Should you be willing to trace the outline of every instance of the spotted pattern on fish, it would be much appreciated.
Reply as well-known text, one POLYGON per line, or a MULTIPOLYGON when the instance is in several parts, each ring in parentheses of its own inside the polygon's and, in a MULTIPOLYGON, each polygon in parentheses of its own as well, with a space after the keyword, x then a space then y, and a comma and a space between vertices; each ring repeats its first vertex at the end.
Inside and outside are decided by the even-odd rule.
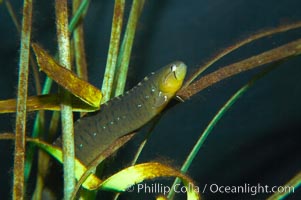
MULTIPOLYGON (((175 61, 144 78, 138 85, 128 91, 123 95, 114 98, 102 105, 100 110, 91 114, 89 114, 78 120, 74 123, 75 141, 75 155, 83 164, 87 165, 92 161, 111 144, 117 139, 140 128, 161 112, 167 104, 181 87, 186 74, 186 66, 183 62, 175 61)), ((53 143, 58 146, 61 146, 61 136, 53 143)))

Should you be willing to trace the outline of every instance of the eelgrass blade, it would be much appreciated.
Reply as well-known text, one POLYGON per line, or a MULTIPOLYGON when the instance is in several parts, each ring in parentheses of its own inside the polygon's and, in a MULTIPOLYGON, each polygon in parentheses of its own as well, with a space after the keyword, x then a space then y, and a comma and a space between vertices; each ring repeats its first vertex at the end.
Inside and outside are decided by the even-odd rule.
POLYGON ((105 71, 102 87, 101 91, 102 91, 104 95, 102 100, 102 104, 103 103, 107 101, 111 98, 113 83, 114 79, 117 60, 119 49, 120 40, 122 28, 123 18, 125 0, 115 0, 113 19, 111 32, 110 43, 107 57, 107 61, 105 71))
POLYGON ((133 0, 132 7, 130 13, 129 19, 127 24, 125 33, 120 50, 117 61, 117 71, 114 83, 116 86, 114 94, 114 96, 118 96, 122 94, 123 94, 125 86, 127 75, 128 69, 131 53, 132 48, 136 30, 136 27, 144 4, 144 0, 133 0))
MULTIPOLYGON (((150 128, 147 132, 147 133, 144 138, 142 142, 140 143, 139 147, 138 147, 133 159, 130 164, 132 166, 136 164, 146 144, 148 140, 152 134, 152 132, 156 126, 158 121, 159 121, 162 115, 158 115, 160 116, 156 117, 152 123, 151 127, 150 128)), ((113 196, 113 200, 117 200, 119 198, 120 194, 121 193, 116 193, 114 197, 113 196)))
MULTIPOLYGON (((217 113, 210 122, 199 138, 194 146, 183 164, 181 168, 181 173, 186 173, 198 153, 208 136, 212 131, 215 126, 221 119, 236 101, 258 80, 263 77, 268 73, 278 66, 279 65, 273 65, 262 72, 258 74, 254 77, 245 85, 236 92, 223 106, 217 113)), ((172 191, 168 194, 168 199, 172 199, 175 194, 173 189, 172 191)), ((177 184, 179 184, 180 180, 176 179, 173 184, 171 188, 175 188, 177 184)))
MULTIPOLYGON (((32 132, 32 137, 38 137, 39 135, 39 133, 44 133, 45 121, 44 112, 45 111, 41 110, 36 114, 36 119, 34 122, 34 126, 32 132)), ((29 178, 31 171, 32 164, 34 152, 35 146, 31 144, 30 143, 27 147, 26 152, 25 169, 24 174, 25 178, 25 182, 27 182, 29 178)))
POLYGON ((17 109, 16 122, 15 133, 16 137, 15 141, 14 164, 13 192, 13 199, 16 200, 23 199, 25 192, 24 188, 25 184, 24 182, 25 158, 25 148, 26 126, 26 107, 28 87, 28 70, 29 66, 30 44, 31 33, 32 17, 32 0, 24 0, 21 38, 20 52, 19 69, 18 91, 17 94, 17 109))
POLYGON ((79 21, 83 16, 87 10, 89 6, 90 2, 90 0, 82 0, 80 4, 78 6, 79 1, 76 2, 74 0, 73 4, 75 2, 76 6, 75 7, 74 13, 72 19, 71 19, 69 24, 68 29, 70 33, 74 33, 73 32, 75 29, 79 21))
MULTIPOLYGON (((46 94, 48 95, 29 96, 27 99, 27 112, 41 110, 60 111, 60 106, 61 100, 58 94, 46 94)), ((73 96, 72 97, 72 110, 75 112, 93 112, 97 110, 99 109, 84 103, 79 99, 73 96)), ((0 101, 0 113, 15 113, 16 111, 16 99, 7 99, 9 100, 4 100, 0 101)))
MULTIPOLYGON (((39 150, 38 153, 38 170, 37 174, 36 183, 35 189, 32 198, 32 200, 38 200, 42 199, 42 194, 46 180, 45 178, 47 174, 50 160, 50 156, 47 154, 46 154, 41 150, 39 150)), ((55 111, 55 112, 52 113, 52 116, 50 122, 48 134, 45 138, 48 141, 52 141, 57 131, 59 124, 60 116, 60 112, 55 111)), ((33 146, 36 147, 30 143, 28 144, 32 146, 33 146)))
MULTIPOLYGON (((61 93, 62 97, 61 112, 62 130, 63 146, 63 152, 64 184, 64 199, 69 200, 74 189, 75 185, 75 163, 74 159, 75 155, 74 146, 74 141, 73 118, 72 108, 71 101, 71 95, 69 92, 62 90, 61 93)), ((67 69, 71 70, 70 45, 68 26, 68 15, 67 0, 56 0, 55 3, 56 21, 59 52, 59 60, 61 65, 67 69)))
POLYGON ((56 82, 69 91, 74 95, 80 98, 80 99, 93 107, 99 108, 102 96, 102 94, 99 89, 87 82, 81 79, 71 71, 59 64, 44 50, 38 45, 34 43, 32 46, 36 55, 38 63, 42 71, 43 71, 56 82))
MULTIPOLYGON (((29 177, 31 169, 32 161, 33 156, 34 146, 30 144, 27 148, 26 150, 25 171, 24 175, 25 177, 25 183, 26 183, 29 177)), ((41 94, 41 85, 38 71, 37 66, 32 55, 30 53, 29 60, 30 64, 32 68, 35 82, 36 92, 37 94, 41 94)), ((32 136, 36 138, 40 129, 42 130, 44 125, 44 113, 43 111, 39 111, 36 116, 36 121, 35 119, 34 126, 32 136)), ((9 0, 6 0, 5 3, 7 9, 18 32, 20 35, 21 33, 21 28, 15 12, 9 0)))
POLYGON ((134 133, 131 133, 119 138, 115 141, 106 149, 91 162, 87 167, 86 165, 86 171, 82 174, 77 183, 74 192, 73 190, 72 198, 76 198, 75 197, 78 191, 82 185, 86 180, 95 170, 98 165, 107 158, 111 155, 126 143, 138 133, 136 132, 132 132, 134 133))
POLYGON ((301 39, 296 40, 278 47, 253 56, 238 62, 228 65, 202 77, 186 87, 181 89, 177 94, 179 96, 184 100, 188 99, 195 94, 208 87, 218 82, 227 78, 235 75, 255 68, 273 62, 285 59, 292 56, 296 56, 301 54, 301 39))
POLYGON ((13 8, 9 0, 5 0, 4 2, 6 7, 8 11, 10 16, 11 16, 13 22, 18 32, 21 33, 21 27, 16 15, 16 13, 13 8))
POLYGON ((73 29, 74 29, 73 33, 74 49, 76 68, 77 75, 81 78, 86 81, 88 81, 87 66, 85 51, 84 34, 83 24, 83 20, 81 20, 78 24, 78 20, 83 18, 83 13, 88 7, 90 1, 88 0, 81 1, 79 0, 73 0, 72 6, 73 16, 70 23, 69 24, 69 31, 71 34, 73 29), (75 28, 72 27, 75 26, 70 24, 77 22, 75 28))
POLYGON ((123 192, 128 190, 131 191, 135 191, 134 185, 143 181, 156 178, 163 177, 179 177, 182 181, 185 187, 191 189, 187 189, 186 196, 187 194, 187 200, 200 200, 201 198, 198 190, 191 179, 182 173, 169 166, 160 163, 154 162, 147 163, 143 163, 128 167, 122 170, 111 176, 102 182, 99 189, 107 190, 111 190, 119 192, 123 192))
MULTIPOLYGON (((32 137, 35 138, 40 136, 41 134, 42 132, 43 134, 45 129, 44 124, 45 126, 44 117, 44 113, 43 111, 39 111, 36 116, 35 118, 34 125, 32 132, 32 137)), ((25 182, 26 180, 26 183, 29 178, 32 166, 33 157, 35 148, 35 146, 31 144, 29 144, 26 151, 25 171, 25 182)), ((52 82, 53 81, 49 78, 47 76, 43 87, 42 94, 48 94, 51 88, 52 82)))
POLYGON ((299 28, 301 27, 301 21, 299 22, 294 23, 286 25, 285 25, 268 30, 260 32, 250 36, 247 38, 229 47, 210 60, 190 77, 183 86, 183 88, 185 88, 189 85, 203 72, 219 60, 228 54, 241 47, 256 40, 275 34, 299 28))
MULTIPOLYGON (((85 0, 83 1, 82 1, 78 8, 75 9, 76 11, 71 20, 68 27, 70 33, 72 33, 75 28, 76 25, 83 14, 88 7, 90 1, 89 0, 85 0)), ((29 143, 27 150, 27 154, 25 166, 25 179, 26 181, 29 177, 31 169, 34 149, 36 147, 30 144, 29 143)), ((41 111, 37 114, 34 124, 33 132, 32 133, 32 137, 38 137, 39 133, 44 133, 44 130, 43 125, 39 127, 39 124, 43 124, 44 118, 44 117, 40 115, 41 111)), ((87 72, 86 68, 85 55, 81 56, 76 56, 76 58, 80 57, 80 59, 76 59, 77 66, 79 65, 78 62, 80 62, 80 69, 86 69, 84 70, 76 70, 81 72, 83 71, 87 72)), ((48 94, 50 90, 52 83, 52 79, 50 79, 47 75, 44 85, 43 89, 42 94, 48 94)), ((39 186, 39 183, 43 181, 38 178, 37 181, 36 188, 35 192, 36 191, 38 191, 34 194, 40 194, 40 191, 42 186, 39 186)), ((81 39, 79 42, 75 42, 75 44, 76 48, 80 43, 80 46, 83 46, 83 42, 81 39)), ((84 78, 84 80, 88 80, 87 79, 86 77, 87 73, 79 73, 81 76, 81 74, 85 74, 86 75, 82 76, 79 77, 84 78)), ((18 23, 16 18, 13 18, 14 22, 18 28, 18 23)), ((44 161, 40 161, 40 159, 44 159, 40 156, 39 157, 39 163, 44 161)), ((35 197, 39 199, 40 195, 35 195, 35 197)), ((44 162, 46 162, 48 162, 48 159, 45 155, 46 159, 44 162)), ((75 38, 78 38, 76 32, 75 34, 75 38)), ((80 51, 80 55, 83 55, 82 51, 80 51)), ((35 81, 38 76, 35 75, 35 81)), ((39 155, 42 155, 44 153, 39 153, 39 155)), ((6 7, 11 7, 10 4, 6 7)), ((39 178, 39 173, 37 173, 37 175, 39 178)), ((34 59, 30 58, 32 62, 32 60, 34 59)), ((37 73, 34 70, 35 74, 37 73)), ((79 31, 77 32, 81 32, 83 31, 79 31)), ((38 85, 37 83, 34 85, 38 85)))
MULTIPOLYGON (((34 57, 30 54, 29 60, 30 62, 31 69, 33 70, 33 74, 35 82, 36 92, 37 94, 41 94, 41 86, 39 74, 37 66, 34 60, 34 57)), ((7 9, 17 30, 20 35, 21 33, 21 29, 20 24, 17 18, 16 13, 11 4, 9 0, 5 0, 7 1, 4 1, 7 9)))
MULTIPOLYGON (((69 24, 69 32, 72 33, 72 28, 71 24, 77 19, 81 21, 77 22, 75 28, 73 32, 74 54, 75 58, 75 63, 77 76, 86 81, 88 81, 88 73, 86 57, 85 49, 84 34, 83 18, 89 6, 90 2, 89 0, 83 0, 85 1, 77 0, 73 0, 72 6, 73 16, 70 23, 69 24), (76 17, 79 16, 81 17, 76 17)), ((81 118, 86 113, 82 112, 80 114, 81 118)))
MULTIPOLYGON (((47 94, 50 89, 52 80, 47 77, 43 88, 43 90, 41 93, 41 85, 38 71, 36 63, 31 53, 29 59, 32 68, 35 82, 36 89, 36 93, 39 94, 47 94)), ((35 147, 34 145, 30 144, 29 144, 26 150, 25 171, 25 175, 24 173, 26 183, 28 179, 30 174, 32 163, 33 158, 33 154, 35 147)), ((39 111, 36 116, 32 133, 32 137, 38 137, 40 131, 41 133, 45 132, 43 131, 44 125, 44 113, 43 111, 39 111)), ((13 8, 9 0, 6 0, 5 3, 7 9, 13 21, 18 32, 21 34, 21 29, 20 24, 17 18, 16 13, 13 8)))
POLYGON ((280 187, 284 190, 283 192, 279 192, 279 191, 270 196, 267 200, 282 200, 289 196, 290 195, 296 192, 297 189, 300 188, 301 184, 301 172, 298 173, 284 185, 280 187))
MULTIPOLYGON (((86 188, 90 190, 98 190, 96 189, 115 191, 124 191, 131 186, 141 182, 145 180, 158 178, 161 177, 179 177, 187 188, 190 187, 191 189, 187 190, 187 200, 199 200, 200 198, 199 192, 194 183, 189 177, 175 169, 167 165, 155 162, 150 162, 148 163, 144 163, 133 166, 128 167, 120 171, 109 177, 103 181, 99 179, 99 178, 92 174, 88 178, 83 185, 86 188)), ((62 155, 62 151, 59 147, 53 146, 38 139, 32 138, 26 138, 26 141, 33 143, 51 155, 55 158, 60 162, 64 161, 63 160, 62 155)), ((91 171, 91 166, 94 162, 98 162, 100 158, 103 159, 106 155, 100 155, 100 157, 93 161, 91 165, 87 167, 83 165, 80 161, 76 160, 78 174, 77 178, 82 179, 81 177, 84 176, 91 171)), ((0 139, 15 139, 14 134, 5 133, 0 134, 0 139)), ((125 140, 121 138, 118 140, 128 141, 135 133, 131 135, 124 136, 125 140)), ((116 144, 111 147, 115 148, 116 144)), ((109 150, 107 153, 112 151, 108 149, 109 150)), ((101 153, 106 154, 106 152, 101 153)))

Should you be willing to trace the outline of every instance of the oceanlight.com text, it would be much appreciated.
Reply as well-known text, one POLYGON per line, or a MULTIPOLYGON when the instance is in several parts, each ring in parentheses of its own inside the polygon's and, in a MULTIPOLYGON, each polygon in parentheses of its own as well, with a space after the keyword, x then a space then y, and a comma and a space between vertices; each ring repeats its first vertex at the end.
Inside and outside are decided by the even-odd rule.
POLYGON ((294 193, 294 187, 292 186, 275 186, 263 185, 259 183, 256 185, 251 185, 247 183, 243 184, 245 185, 238 185, 234 186, 213 184, 205 184, 204 189, 203 187, 202 193, 208 192, 212 193, 231 194, 249 194, 253 196, 259 194, 270 194, 278 192, 279 193, 294 193))

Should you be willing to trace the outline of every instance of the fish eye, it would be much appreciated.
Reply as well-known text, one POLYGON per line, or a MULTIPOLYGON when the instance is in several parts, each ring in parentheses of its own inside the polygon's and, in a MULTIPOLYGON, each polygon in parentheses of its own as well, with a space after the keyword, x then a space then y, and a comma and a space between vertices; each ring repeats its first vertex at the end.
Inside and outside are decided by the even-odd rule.
POLYGON ((172 72, 175 72, 177 67, 176 64, 172 64, 170 68, 172 72))
POLYGON ((172 64, 170 68, 171 71, 176 79, 177 79, 176 72, 177 67, 176 64, 172 64))

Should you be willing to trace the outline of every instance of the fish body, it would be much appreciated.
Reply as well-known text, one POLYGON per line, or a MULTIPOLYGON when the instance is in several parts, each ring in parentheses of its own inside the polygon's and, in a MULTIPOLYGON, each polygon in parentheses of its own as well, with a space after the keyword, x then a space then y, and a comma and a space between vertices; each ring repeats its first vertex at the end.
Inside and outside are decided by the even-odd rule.
MULTIPOLYGON (((175 61, 144 78, 141 82, 133 88, 122 95, 114 98, 102 105, 100 110, 94 113, 86 115, 75 122, 74 126, 75 152, 75 156, 86 166, 98 156, 102 152, 107 148, 117 139, 140 128, 160 113, 181 87, 186 74, 186 66, 183 62, 175 61)), ((61 146, 61 139, 59 138, 55 143, 55 145, 61 146)))

